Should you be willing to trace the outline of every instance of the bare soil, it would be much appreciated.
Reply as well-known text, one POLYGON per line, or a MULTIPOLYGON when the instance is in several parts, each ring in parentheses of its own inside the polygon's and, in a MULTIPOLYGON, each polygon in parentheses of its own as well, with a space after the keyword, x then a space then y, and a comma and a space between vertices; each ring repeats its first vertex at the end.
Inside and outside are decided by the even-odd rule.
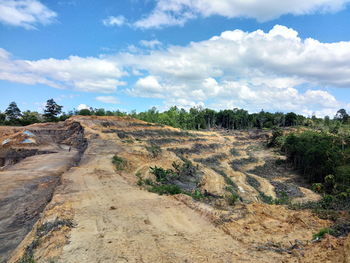
MULTIPOLYGON (((264 166, 267 161, 281 158, 279 154, 262 147, 268 134, 241 132, 186 132, 173 128, 150 124, 129 118, 107 117, 88 117, 76 116, 65 122, 62 127, 79 123, 83 129, 83 137, 77 136, 80 144, 86 140, 87 147, 78 165, 69 168, 60 175, 60 185, 56 187, 52 198, 29 233, 11 255, 9 262, 16 262, 26 255, 30 255, 38 262, 146 262, 330 262, 349 262, 348 243, 345 238, 328 237, 323 241, 315 243, 311 242, 313 234, 330 225, 329 221, 320 219, 308 211, 293 211, 284 206, 264 204, 260 198, 261 193, 276 198, 281 190, 286 189, 293 201, 317 200, 319 196, 308 189, 296 173, 285 167, 272 166, 260 173, 258 167, 264 166), (138 185, 139 177, 154 179, 148 167, 172 168, 173 161, 180 163, 184 160, 190 160, 203 175, 196 187, 212 197, 198 200, 183 194, 171 196, 159 195, 147 191, 147 187, 138 185), (117 170, 111 160, 115 154, 127 161, 125 169, 117 170), (158 142, 162 150, 159 156, 153 157, 145 147, 158 142), (234 204, 227 202, 233 188, 241 199, 234 204), (56 222, 70 222, 64 225, 56 222)), ((34 156, 39 164, 49 163, 50 154, 34 156)), ((30 157, 21 161, 16 165, 24 165, 30 157)), ((77 152, 82 152, 80 147, 75 143, 77 152)), ((32 165, 22 170, 34 169, 32 165)), ((14 185, 13 192, 20 186, 14 185)))

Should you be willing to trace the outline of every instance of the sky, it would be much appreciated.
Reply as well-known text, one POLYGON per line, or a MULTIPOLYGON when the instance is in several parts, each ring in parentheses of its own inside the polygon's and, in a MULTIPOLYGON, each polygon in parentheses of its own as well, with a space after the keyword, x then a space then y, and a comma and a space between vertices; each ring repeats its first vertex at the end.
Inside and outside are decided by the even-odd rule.
POLYGON ((90 107, 127 111, 143 111, 155 106, 161 111, 175 105, 187 109, 198 106, 219 110, 224 109, 243 108, 252 112, 263 110, 273 112, 294 112, 308 116, 315 114, 319 117, 335 115, 338 109, 350 110, 350 0, 135 0, 0 0, 0 111, 4 111, 10 102, 15 101, 22 110, 42 111, 47 100, 53 98, 66 111, 90 107))

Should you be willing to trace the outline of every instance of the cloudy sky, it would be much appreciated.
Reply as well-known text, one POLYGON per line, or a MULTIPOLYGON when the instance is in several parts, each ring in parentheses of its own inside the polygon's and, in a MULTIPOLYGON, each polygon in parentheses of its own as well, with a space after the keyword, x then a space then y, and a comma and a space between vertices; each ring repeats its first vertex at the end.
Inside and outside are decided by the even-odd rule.
POLYGON ((314 113, 318 116, 334 115, 339 108, 350 109, 350 0, 136 0, 0 0, 0 110, 4 111, 10 101, 16 101, 21 109, 40 110, 47 99, 53 98, 67 110, 86 107, 142 111, 154 106, 162 110, 174 105, 185 108, 200 106, 216 109, 243 108, 253 112, 262 110, 287 112, 292 111, 308 116, 314 113))

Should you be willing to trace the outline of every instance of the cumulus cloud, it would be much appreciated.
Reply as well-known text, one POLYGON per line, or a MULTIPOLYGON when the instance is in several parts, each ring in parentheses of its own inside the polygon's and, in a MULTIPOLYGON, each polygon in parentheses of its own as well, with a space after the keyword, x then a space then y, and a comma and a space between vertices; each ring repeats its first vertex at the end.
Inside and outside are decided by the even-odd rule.
POLYGON ((90 57, 84 58, 76 56, 71 56, 67 59, 60 60, 51 58, 33 61, 25 60, 14 60, 6 50, 0 48, 0 79, 28 84, 44 84, 55 88, 68 89, 74 89, 80 91, 90 92, 111 93, 116 91, 117 87, 126 84, 119 79, 126 74, 116 62, 101 58, 90 57))
POLYGON ((109 17, 103 20, 102 23, 106 26, 123 26, 126 22, 126 18, 123 16, 109 16, 109 17))
POLYGON ((112 96, 99 96, 95 98, 97 99, 95 100, 108 104, 118 104, 119 102, 119 101, 116 97, 112 96))
POLYGON ((161 42, 155 39, 153 40, 141 40, 140 43, 142 46, 149 48, 154 48, 158 46, 161 46, 162 44, 161 42))
POLYGON ((188 20, 200 17, 206 17, 218 15, 230 18, 244 17, 257 19, 259 21, 265 21, 277 18, 282 15, 286 14, 299 15, 311 14, 315 13, 334 12, 342 9, 350 0, 292 0, 248 0, 187 0, 156 0, 156 5, 154 9, 150 14, 135 22, 134 26, 145 29, 150 28, 158 28, 164 26, 184 25, 188 20))
POLYGON ((86 109, 90 109, 90 107, 85 104, 79 104, 77 107, 77 109, 78 111, 86 109))
POLYGON ((54 11, 51 10, 47 7, 37 0, 0 0, 0 22, 7 25, 16 26, 22 27, 26 29, 35 29, 37 25, 41 24, 45 25, 49 24, 53 22, 57 15, 54 11))
POLYGON ((197 102, 205 102, 212 99, 216 99, 216 105, 225 108, 231 106, 248 108, 255 111, 260 109, 289 110, 308 112, 309 108, 330 108, 334 110, 342 105, 328 92, 321 90, 315 90, 315 87, 333 87, 346 88, 350 86, 350 42, 322 43, 313 39, 302 40, 295 30, 278 25, 266 33, 260 30, 249 33, 238 30, 224 32, 219 36, 215 36, 208 40, 200 42, 193 42, 187 46, 172 46, 165 50, 153 51, 148 54, 124 54, 121 59, 139 72, 148 71, 148 75, 140 77, 133 88, 128 90, 129 94, 137 96, 161 98, 168 100, 172 98, 183 98, 197 102), (303 85, 310 89, 302 94, 297 87, 303 85))
POLYGON ((308 115, 313 112, 325 114, 346 106, 323 88, 348 88, 350 84, 350 42, 323 43, 313 39, 301 39, 295 30, 283 26, 277 25, 268 32, 259 30, 252 32, 244 32, 240 30, 228 31, 201 42, 192 42, 186 46, 171 46, 160 50, 150 49, 121 53, 111 56, 89 57, 84 58, 73 56, 66 59, 16 60, 5 49, 0 49, 0 79, 30 84, 40 83, 54 87, 105 93, 114 93, 118 86, 126 85, 125 80, 130 76, 128 89, 122 89, 131 96, 162 99, 166 105, 176 104, 180 106, 203 105, 218 108, 228 108, 237 107, 246 108, 252 111, 267 110, 281 110, 294 111, 308 115))

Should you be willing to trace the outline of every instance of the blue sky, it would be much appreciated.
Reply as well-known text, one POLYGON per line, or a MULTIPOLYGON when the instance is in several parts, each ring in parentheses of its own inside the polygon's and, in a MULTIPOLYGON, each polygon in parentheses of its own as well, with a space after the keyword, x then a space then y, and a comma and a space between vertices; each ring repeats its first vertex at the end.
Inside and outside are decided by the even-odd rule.
POLYGON ((263 109, 269 111, 293 111, 306 115, 333 116, 340 107, 350 110, 350 11, 349 0, 310 0, 306 1, 254 0, 248 2, 240 0, 128 0, 122 1, 62 0, 58 1, 30 0, 0 0, 0 91, 0 110, 4 111, 11 101, 16 101, 22 110, 40 110, 47 99, 53 98, 67 110, 88 107, 141 111, 156 105, 161 111, 173 105, 186 108, 197 106, 219 109, 239 107, 254 112, 263 109))

